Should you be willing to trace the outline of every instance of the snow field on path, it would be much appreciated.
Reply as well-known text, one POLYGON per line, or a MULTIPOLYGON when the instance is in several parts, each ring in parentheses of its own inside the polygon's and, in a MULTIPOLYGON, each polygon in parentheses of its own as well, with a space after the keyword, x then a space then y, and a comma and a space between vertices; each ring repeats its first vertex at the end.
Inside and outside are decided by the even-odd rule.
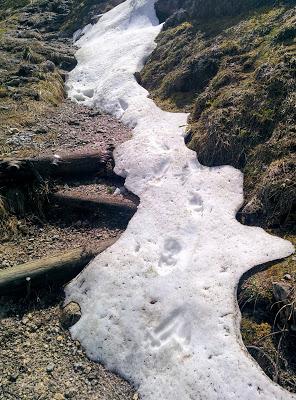
POLYGON ((71 73, 67 83, 70 99, 115 115, 133 129, 133 138, 115 149, 116 173, 126 178, 126 187, 140 197, 141 203, 126 231, 114 245, 95 259, 66 289, 67 301, 77 301, 82 309, 82 318, 71 330, 72 337, 80 341, 91 359, 99 361, 128 380, 137 387, 142 399, 149 400, 287 400, 296 398, 272 382, 248 354, 241 341, 239 328, 240 316, 236 300, 236 289, 240 277, 253 266, 290 255, 294 249, 289 242, 269 235, 259 228, 243 226, 234 218, 243 201, 243 178, 240 172, 231 167, 206 168, 198 163, 195 153, 186 148, 183 135, 188 115, 161 111, 148 96, 148 92, 137 83, 133 73, 142 69, 145 61, 156 45, 154 41, 162 27, 157 20, 154 7, 155 0, 127 0, 106 14, 77 42, 79 49, 77 53, 78 65, 71 73))

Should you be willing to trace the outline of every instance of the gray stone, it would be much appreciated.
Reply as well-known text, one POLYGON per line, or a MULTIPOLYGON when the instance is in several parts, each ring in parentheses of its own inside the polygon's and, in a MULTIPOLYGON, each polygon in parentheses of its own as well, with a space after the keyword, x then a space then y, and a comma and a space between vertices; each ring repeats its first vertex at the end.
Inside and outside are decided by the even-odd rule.
POLYGON ((80 308, 78 304, 74 302, 71 302, 62 309, 60 317, 60 321, 62 326, 67 329, 74 325, 74 324, 78 322, 81 317, 81 312, 80 308))
POLYGON ((45 72, 54 72, 55 68, 55 63, 49 60, 47 60, 43 63, 42 64, 42 70, 45 72))
POLYGON ((84 369, 84 365, 82 363, 76 362, 78 363, 74 363, 73 368, 74 366, 74 371, 76 372, 85 370, 84 369))
POLYGON ((282 282, 277 282, 273 283, 273 294, 276 301, 285 301, 289 296, 291 291, 291 287, 289 284, 282 282))
POLYGON ((54 368, 55 368, 55 364, 52 362, 48 364, 46 368, 46 371, 49 373, 53 372, 54 368))

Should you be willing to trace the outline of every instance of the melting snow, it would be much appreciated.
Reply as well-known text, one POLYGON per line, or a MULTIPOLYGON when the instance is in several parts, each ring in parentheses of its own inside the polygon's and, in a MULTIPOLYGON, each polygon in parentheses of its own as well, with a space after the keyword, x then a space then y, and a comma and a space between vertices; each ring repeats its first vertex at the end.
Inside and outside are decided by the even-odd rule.
POLYGON ((240 172, 230 167, 206 168, 198 163, 195 153, 186 148, 183 137, 188 115, 163 112, 148 97, 148 92, 137 84, 133 74, 141 69, 145 60, 155 47, 154 40, 162 28, 156 17, 154 7, 155 0, 127 0, 103 16, 77 43, 80 48, 77 53, 78 65, 70 75, 68 85, 70 98, 90 106, 96 106, 114 115, 133 128, 133 139, 116 148, 116 172, 126 178, 126 187, 140 197, 141 203, 137 212, 119 241, 98 257, 66 288, 67 300, 79 301, 84 315, 71 331, 73 337, 78 339, 86 349, 88 356, 103 363, 138 387, 141 398, 146 400, 249 399, 284 400, 296 398, 269 380, 248 354, 242 343, 239 330, 239 312, 236 301, 236 287, 242 274, 256 265, 287 256, 293 252, 292 245, 288 242, 269 235, 259 228, 243 226, 234 218, 243 200, 243 178, 240 172))

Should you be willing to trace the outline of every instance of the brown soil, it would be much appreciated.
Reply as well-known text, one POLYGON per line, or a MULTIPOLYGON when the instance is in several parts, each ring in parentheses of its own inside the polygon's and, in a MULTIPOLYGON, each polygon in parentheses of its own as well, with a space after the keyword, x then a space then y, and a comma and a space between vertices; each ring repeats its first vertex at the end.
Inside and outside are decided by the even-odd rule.
POLYGON ((0 356, 0 400, 16 399, 23 400, 61 400, 66 399, 89 400, 110 400, 137 399, 135 392, 128 384, 111 372, 106 371, 104 367, 89 360, 78 343, 72 340, 68 331, 63 329, 59 323, 60 309, 63 299, 62 289, 48 289, 35 294, 29 299, 2 298, 0 304, 0 315, 1 319, 0 332, 1 351, 0 356))
POLYGON ((129 130, 122 125, 114 118, 108 115, 103 115, 99 111, 90 109, 71 102, 67 99, 61 106, 48 112, 48 114, 28 128, 17 129, 13 129, 11 135, 7 140, 8 148, 7 154, 1 153, 2 157, 28 157, 37 156, 41 154, 53 154, 57 153, 62 154, 74 151, 77 152, 87 152, 93 150, 106 150, 111 147, 127 140, 130 136, 129 130))
MULTIPOLYGON (((115 375, 107 371, 100 365, 89 361, 77 342, 72 341, 68 331, 63 329, 59 321, 63 299, 63 289, 47 287, 40 291, 0 297, 0 399, 44 399, 57 400, 70 398, 82 400, 101 399, 136 399, 137 396, 129 385, 115 375)), ((43 215, 31 213, 18 220, 16 233, 8 239, 0 241, 0 269, 8 268, 14 265, 77 247, 86 246, 94 246, 105 239, 120 236, 130 219, 127 215, 107 212, 103 210, 79 211, 49 204, 45 207, 43 215)), ((45 117, 28 130, 16 132, 11 136, 10 146, 14 146, 10 155, 17 157, 32 156, 48 153, 96 150, 105 150, 130 138, 130 132, 112 117, 66 101, 60 107, 45 117)), ((131 194, 125 193, 114 194, 115 189, 122 188, 124 182, 121 178, 108 180, 95 176, 85 180, 62 181, 51 183, 51 190, 94 198, 98 195, 111 199, 116 197, 124 202, 130 202, 136 199, 131 194)))
MULTIPOLYGON (((69 209, 65 210, 58 206, 47 204, 44 210, 44 215, 38 215, 32 213, 18 220, 16 233, 7 240, 0 242, 0 253, 1 261, 0 268, 3 268, 75 247, 86 245, 96 245, 99 241, 119 235, 129 222, 126 216, 111 215, 101 210, 84 212, 69 209)), ((41 120, 29 131, 22 131, 23 142, 15 141, 14 156, 23 157, 25 154, 30 157, 46 153, 51 154, 69 152, 86 152, 90 150, 103 151, 130 138, 130 131, 112 117, 73 103, 66 101, 60 107, 41 120), (31 132, 39 132, 43 129, 42 140, 31 139, 31 132), (29 140, 24 144, 26 137, 29 140)), ((76 180, 64 182, 54 182, 51 190, 93 197, 97 195, 124 200, 129 195, 114 194, 115 190, 122 187, 124 182, 121 178, 108 180, 97 177, 92 177, 87 181, 76 180)))

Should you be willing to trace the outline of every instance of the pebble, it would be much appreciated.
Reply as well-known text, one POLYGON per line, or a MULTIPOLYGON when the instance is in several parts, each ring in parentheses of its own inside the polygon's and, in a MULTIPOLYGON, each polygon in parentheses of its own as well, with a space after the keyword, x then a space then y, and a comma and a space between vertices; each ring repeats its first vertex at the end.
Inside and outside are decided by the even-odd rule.
POLYGON ((7 268, 5 267, 10 267, 10 262, 8 260, 4 260, 3 262, 2 260, 2 265, 1 263, 2 267, 7 268))
POLYGON ((71 302, 61 310, 60 321, 62 325, 65 329, 67 329, 74 325, 80 319, 81 315, 81 311, 79 306, 77 303, 71 302))
POLYGON ((13 373, 9 376, 9 380, 12 382, 16 382, 16 381, 18 377, 18 373, 16 372, 14 373, 13 373))
POLYGON ((75 372, 79 371, 83 371, 84 369, 84 365, 81 363, 78 362, 73 364, 74 370, 75 372))
POLYGON ((52 362, 48 364, 46 368, 46 371, 49 373, 53 372, 54 368, 55 368, 55 364, 52 362))
POLYGON ((60 393, 56 393, 53 398, 53 400, 64 400, 65 399, 64 395, 60 393))
POLYGON ((65 398, 70 399, 76 396, 77 395, 77 391, 73 388, 69 388, 66 392, 65 390, 65 398))
POLYGON ((54 72, 55 68, 55 64, 51 61, 49 60, 45 60, 47 61, 43 62, 42 67, 43 71, 46 72, 54 72))

